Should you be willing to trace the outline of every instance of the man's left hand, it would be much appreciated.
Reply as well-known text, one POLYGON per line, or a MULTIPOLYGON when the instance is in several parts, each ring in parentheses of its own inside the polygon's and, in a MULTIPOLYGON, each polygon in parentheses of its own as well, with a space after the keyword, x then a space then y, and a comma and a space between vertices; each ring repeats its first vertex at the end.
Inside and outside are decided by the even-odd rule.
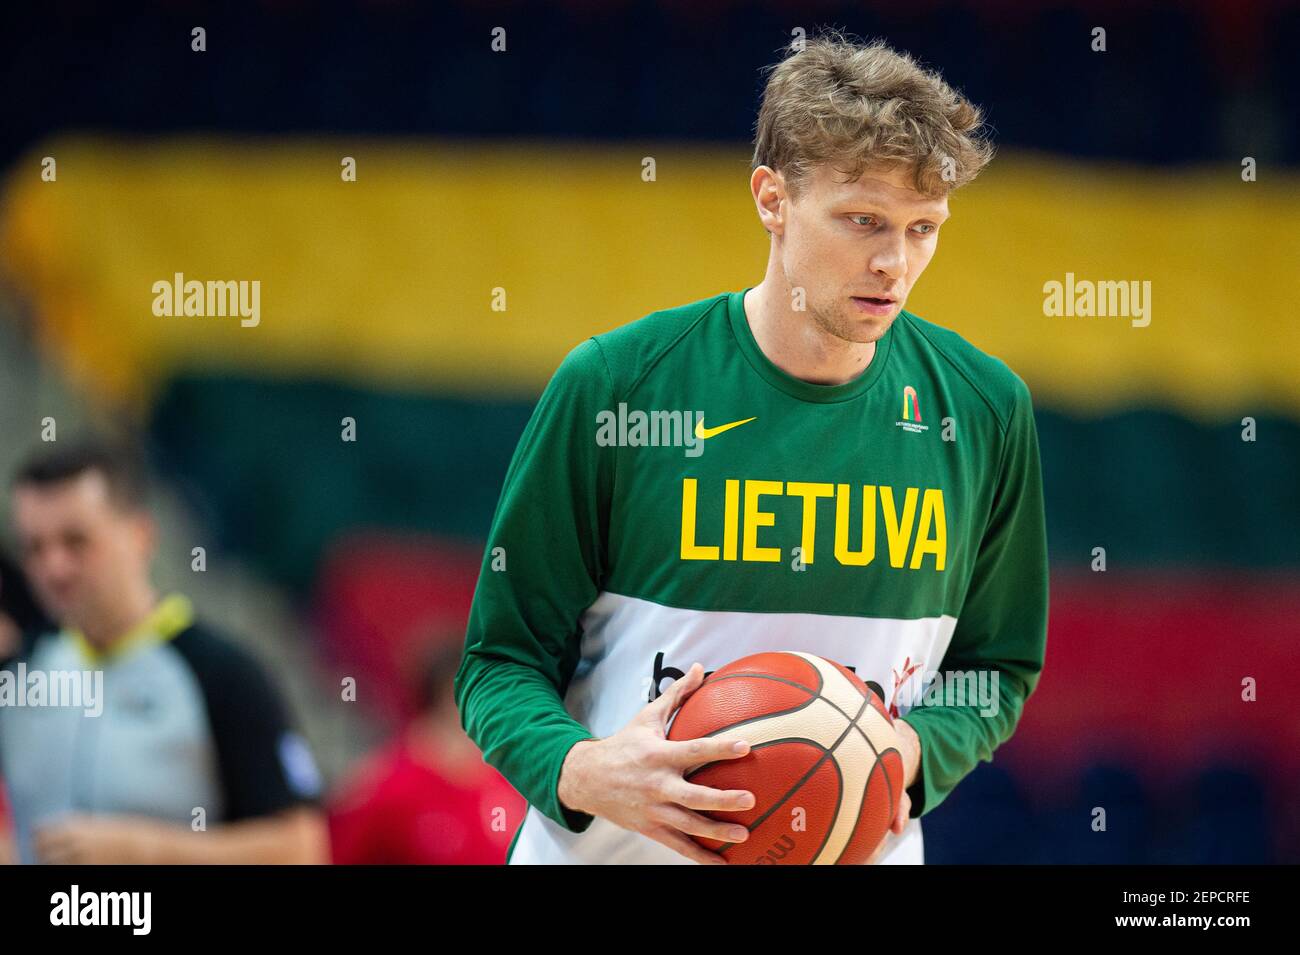
MULTIPOLYGON (((904 779, 901 798, 898 804, 896 813, 890 827, 890 832, 896 836, 901 835, 910 817, 911 801, 907 791, 915 781, 920 769, 920 740, 913 728, 901 718, 894 721, 894 726, 900 739, 900 749, 904 770, 904 779)), ((872 865, 877 862, 889 841, 888 834, 867 862, 872 865)))

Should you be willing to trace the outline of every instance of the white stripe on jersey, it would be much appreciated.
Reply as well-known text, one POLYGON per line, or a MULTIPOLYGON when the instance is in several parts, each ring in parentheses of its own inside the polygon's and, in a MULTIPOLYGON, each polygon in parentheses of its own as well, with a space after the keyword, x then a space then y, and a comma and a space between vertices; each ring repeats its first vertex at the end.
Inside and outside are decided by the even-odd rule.
MULTIPOLYGON (((564 700, 567 711, 599 737, 613 735, 649 702, 655 675, 660 675, 659 693, 672 682, 667 670, 683 672, 698 661, 708 673, 749 654, 767 651, 799 651, 818 655, 852 668, 862 680, 879 684, 889 705, 897 675, 915 667, 918 679, 939 668, 958 620, 949 615, 914 619, 873 618, 802 613, 770 613, 689 610, 603 591, 582 616, 582 655, 564 700)), ((530 806, 510 858, 511 864, 674 864, 692 861, 654 841, 597 817, 584 834, 571 833, 530 806)), ((919 864, 924 861, 920 819, 912 819, 901 836, 888 835, 880 864, 919 864)), ((907 695, 899 698, 899 716, 907 711, 906 699, 918 699, 923 687, 909 687, 907 695)))

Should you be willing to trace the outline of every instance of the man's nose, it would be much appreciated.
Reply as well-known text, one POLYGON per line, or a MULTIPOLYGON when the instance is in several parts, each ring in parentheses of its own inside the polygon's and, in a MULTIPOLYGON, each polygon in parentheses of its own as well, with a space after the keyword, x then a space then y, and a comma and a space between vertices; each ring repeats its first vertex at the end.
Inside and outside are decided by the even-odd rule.
POLYGON ((74 573, 74 561, 65 548, 54 546, 44 548, 39 556, 35 558, 31 572, 33 576, 51 583, 64 581, 74 573))
POLYGON ((899 281, 906 276, 906 259, 905 236, 900 235, 886 239, 873 249, 868 264, 870 270, 873 274, 885 277, 892 281, 899 281))

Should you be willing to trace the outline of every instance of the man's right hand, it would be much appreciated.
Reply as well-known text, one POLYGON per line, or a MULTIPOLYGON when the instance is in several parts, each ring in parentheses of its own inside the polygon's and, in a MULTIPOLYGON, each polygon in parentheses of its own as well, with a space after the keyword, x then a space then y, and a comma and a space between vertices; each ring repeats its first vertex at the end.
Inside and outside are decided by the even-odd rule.
POLYGON ((604 739, 580 741, 570 749, 562 765, 557 792, 561 803, 571 810, 597 816, 644 835, 702 864, 727 864, 720 854, 706 850, 690 838, 691 834, 734 844, 749 837, 746 827, 711 819, 697 811, 740 811, 754 807, 754 795, 746 790, 721 790, 690 783, 683 777, 688 770, 717 760, 739 758, 749 754, 749 743, 735 736, 676 741, 665 738, 670 716, 704 680, 703 666, 697 663, 654 702, 647 705, 620 731, 604 739))

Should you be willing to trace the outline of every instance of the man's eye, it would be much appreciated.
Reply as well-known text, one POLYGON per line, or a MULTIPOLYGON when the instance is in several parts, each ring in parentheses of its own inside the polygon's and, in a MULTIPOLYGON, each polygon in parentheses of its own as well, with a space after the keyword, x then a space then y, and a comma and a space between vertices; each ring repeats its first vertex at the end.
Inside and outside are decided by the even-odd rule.
POLYGON ((874 221, 874 217, 867 215, 855 215, 850 217, 855 224, 866 226, 871 225, 874 221))
POLYGON ((933 233, 937 227, 932 224, 919 224, 913 228, 924 231, 919 232, 919 234, 926 235, 933 233))

